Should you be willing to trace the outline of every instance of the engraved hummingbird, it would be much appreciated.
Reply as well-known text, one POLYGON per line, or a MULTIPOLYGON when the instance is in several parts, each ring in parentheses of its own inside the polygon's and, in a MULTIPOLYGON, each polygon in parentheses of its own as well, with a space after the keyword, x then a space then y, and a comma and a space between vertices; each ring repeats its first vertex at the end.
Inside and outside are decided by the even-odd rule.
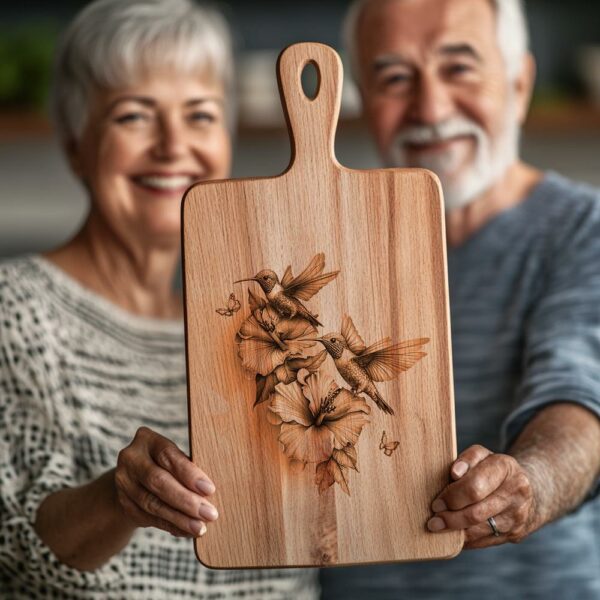
POLYGON ((429 342, 429 338, 421 338, 408 340, 394 345, 389 337, 378 341, 367 347, 357 330, 350 316, 344 314, 340 333, 330 333, 314 340, 323 344, 333 359, 338 372, 349 385, 355 394, 365 393, 374 401, 381 410, 389 414, 394 414, 393 410, 380 394, 375 385, 374 381, 388 381, 397 376, 400 372, 407 370, 427 354, 421 349, 423 345, 429 342))
POLYGON ((254 277, 238 280, 234 282, 255 281, 260 285, 269 302, 281 316, 288 318, 301 317, 307 320, 314 326, 323 326, 317 319, 318 315, 311 313, 303 304, 301 300, 307 301, 323 287, 337 276, 339 271, 324 273, 325 259, 324 253, 320 253, 313 257, 307 267, 295 278, 292 273, 291 266, 287 267, 280 282, 276 273, 269 269, 264 269, 258 272, 254 277))

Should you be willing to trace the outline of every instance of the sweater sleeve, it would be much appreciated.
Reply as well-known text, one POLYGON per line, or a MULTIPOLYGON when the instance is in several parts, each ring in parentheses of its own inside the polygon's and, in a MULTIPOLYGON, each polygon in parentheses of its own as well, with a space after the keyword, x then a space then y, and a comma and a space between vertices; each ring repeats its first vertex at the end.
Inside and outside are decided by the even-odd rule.
MULTIPOLYGON (((593 414, 600 418, 600 201, 588 202, 587 209, 580 212, 574 224, 553 240, 552 258, 547 267, 546 284, 542 293, 532 308, 527 322, 523 366, 523 377, 519 387, 517 405, 505 420, 502 433, 505 448, 511 444, 528 421, 539 411, 550 404, 558 402, 573 402, 586 408, 593 414)), ((600 492, 599 481, 589 495, 593 497, 600 492)))
POLYGON ((78 597, 80 592, 100 591, 104 593, 118 585, 124 570, 118 555, 96 571, 82 572, 61 563, 37 535, 33 526, 38 508, 46 496, 59 490, 83 484, 77 464, 74 440, 70 438, 68 428, 70 415, 64 404, 64 391, 61 384, 59 340, 55 338, 41 302, 37 302, 2 277, 0 286, 0 426, 0 580, 16 581, 34 597, 45 592, 78 597))

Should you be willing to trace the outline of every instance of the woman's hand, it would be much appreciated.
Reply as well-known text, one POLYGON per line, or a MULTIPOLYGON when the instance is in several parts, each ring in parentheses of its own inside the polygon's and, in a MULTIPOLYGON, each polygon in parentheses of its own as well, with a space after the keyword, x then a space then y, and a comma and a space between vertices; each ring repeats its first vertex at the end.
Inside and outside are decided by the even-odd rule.
POLYGON ((215 492, 215 487, 205 473, 200 469, 171 441, 146 427, 140 427, 130 445, 119 453, 114 478, 118 500, 124 513, 136 526, 160 528, 178 537, 196 537, 206 532, 206 522, 216 520, 218 516, 217 509, 205 498, 215 492))
POLYGON ((452 530, 465 530, 465 548, 481 548, 510 542, 517 543, 537 528, 533 488, 528 474, 514 457, 504 454, 495 454, 482 446, 476 445, 465 450, 452 465, 451 475, 454 482, 448 485, 432 503, 432 509, 436 515, 427 522, 428 529, 433 532, 452 530), (493 517, 500 536, 496 536, 488 520, 493 517))

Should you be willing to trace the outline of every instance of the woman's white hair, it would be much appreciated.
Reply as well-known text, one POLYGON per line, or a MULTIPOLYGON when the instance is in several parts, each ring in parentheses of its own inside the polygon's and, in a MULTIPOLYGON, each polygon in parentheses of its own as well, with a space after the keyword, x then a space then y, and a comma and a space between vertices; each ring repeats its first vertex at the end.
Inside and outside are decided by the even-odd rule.
MULTIPOLYGON (((503 55, 506 66, 507 74, 510 80, 514 79, 518 74, 521 67, 523 56, 528 52, 529 40, 527 21, 522 0, 490 0, 495 8, 497 22, 496 27, 498 45, 503 55)), ((358 24, 364 8, 371 0, 355 0, 346 14, 343 26, 343 40, 354 78, 358 83, 360 78, 356 37, 358 24)))
POLYGON ((145 76, 160 69, 212 77, 224 86, 228 117, 231 121, 233 110, 233 62, 230 33, 226 22, 219 12, 211 8, 197 5, 191 0, 98 0, 86 6, 75 18, 65 32, 56 54, 53 83, 50 100, 52 113, 59 136, 63 142, 78 139, 86 123, 90 99, 97 89, 115 89, 136 83, 145 76))

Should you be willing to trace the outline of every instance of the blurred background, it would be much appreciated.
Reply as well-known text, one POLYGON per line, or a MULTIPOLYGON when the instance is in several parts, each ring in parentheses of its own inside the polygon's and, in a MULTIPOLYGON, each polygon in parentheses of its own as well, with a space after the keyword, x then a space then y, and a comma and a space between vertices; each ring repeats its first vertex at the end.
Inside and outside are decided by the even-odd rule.
MULTIPOLYGON (((70 175, 45 113, 45 107, 52 53, 59 31, 87 1, 81 0, 29 1, 3 4, 0 22, 0 257, 49 248, 68 237, 77 228, 86 210, 85 195, 77 182, 70 175)), ((523 158, 540 168, 557 170, 568 176, 600 186, 600 2, 585 0, 526 0, 533 50, 538 62, 538 80, 532 109, 524 132, 523 158)), ((217 3, 228 19, 236 36, 240 114, 233 166, 233 177, 276 175, 285 169, 289 161, 289 144, 277 91, 275 65, 278 52, 287 45, 299 41, 322 41, 340 50, 340 23, 350 0, 287 2, 271 0, 230 0, 217 3)), ((378 166, 377 156, 359 116, 358 95, 347 77, 344 85, 343 104, 336 144, 337 159, 350 168, 369 168, 378 166)))

